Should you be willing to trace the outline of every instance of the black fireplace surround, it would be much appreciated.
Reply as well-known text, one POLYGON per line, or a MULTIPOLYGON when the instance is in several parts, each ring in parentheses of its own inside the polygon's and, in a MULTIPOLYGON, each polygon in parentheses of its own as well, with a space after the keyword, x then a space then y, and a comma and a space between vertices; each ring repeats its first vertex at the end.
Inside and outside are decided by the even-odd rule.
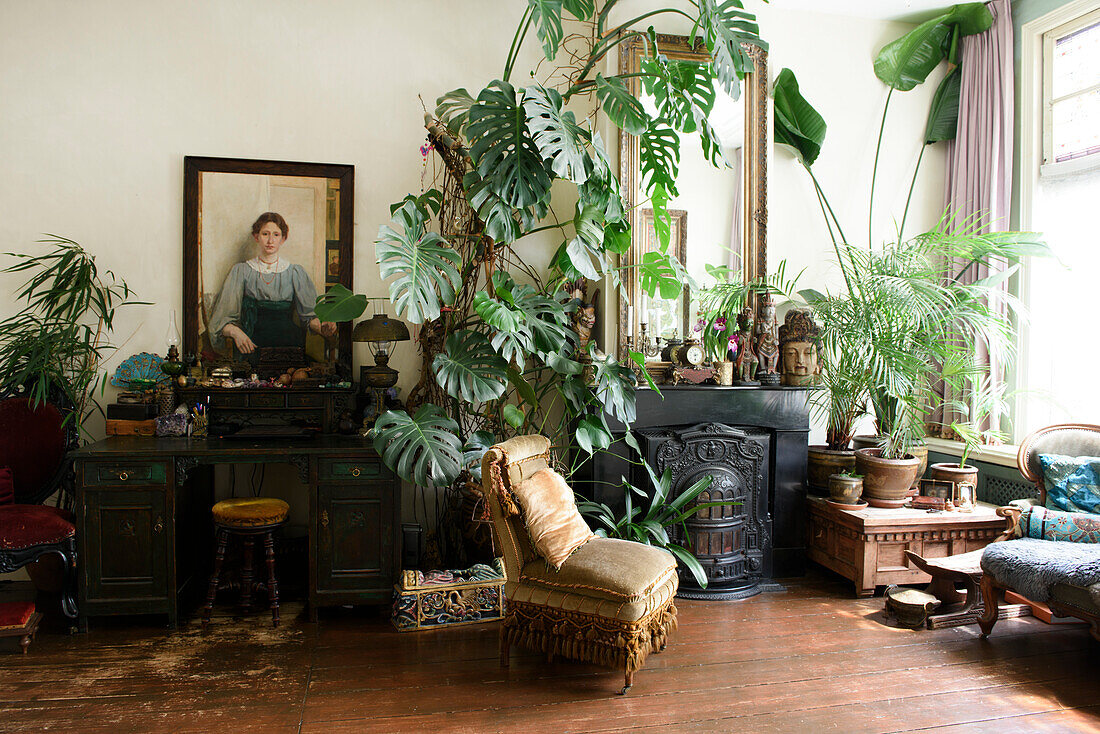
MULTIPOLYGON (((808 442, 808 389, 775 387, 662 386, 660 394, 648 389, 637 390, 637 421, 631 426, 648 463, 659 475, 667 468, 672 471, 672 492, 675 494, 704 476, 712 476, 711 486, 698 501, 728 501, 734 504, 704 510, 687 525, 687 541, 707 573, 707 589, 700 589, 692 575, 681 567, 681 595, 690 598, 742 598, 758 593, 771 578, 805 574, 804 504, 808 442)), ((651 484, 644 469, 631 463, 632 452, 622 440, 596 456, 587 473, 589 495, 613 507, 623 508, 622 476, 644 490, 651 484)), ((608 420, 616 438, 625 432, 624 424, 608 420)))

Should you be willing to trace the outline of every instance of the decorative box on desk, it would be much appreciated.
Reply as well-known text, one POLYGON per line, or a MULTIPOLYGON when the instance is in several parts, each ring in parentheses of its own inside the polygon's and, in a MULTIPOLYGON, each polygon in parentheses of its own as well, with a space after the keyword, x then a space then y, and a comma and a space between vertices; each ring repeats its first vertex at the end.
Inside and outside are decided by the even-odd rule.
POLYGON ((505 575, 501 558, 496 558, 493 565, 479 564, 461 571, 404 571, 401 583, 395 586, 392 622, 399 632, 491 621, 501 619, 503 614, 505 575))
POLYGON ((984 548, 1005 530, 1006 520, 995 514, 995 507, 978 503, 973 512, 930 512, 905 508, 889 509, 884 508, 840 509, 821 498, 811 496, 807 498, 809 558, 854 582, 858 596, 873 596, 876 586, 892 584, 915 584, 929 581, 931 576, 914 567, 904 553, 909 550, 925 558, 941 558, 984 548))
POLYGON ((214 426, 231 424, 241 427, 260 425, 296 425, 318 429, 323 433, 335 433, 341 414, 354 410, 355 392, 353 388, 292 387, 280 388, 213 388, 196 386, 177 389, 179 401, 189 406, 205 402, 209 398, 210 421, 214 426))

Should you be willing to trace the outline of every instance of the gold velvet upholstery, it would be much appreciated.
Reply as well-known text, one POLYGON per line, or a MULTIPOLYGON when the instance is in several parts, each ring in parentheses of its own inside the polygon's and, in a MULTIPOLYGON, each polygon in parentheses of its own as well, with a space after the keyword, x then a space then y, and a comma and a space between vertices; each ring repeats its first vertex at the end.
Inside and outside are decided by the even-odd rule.
POLYGON ((213 506, 212 511, 214 521, 218 524, 230 527, 257 527, 281 523, 286 520, 289 510, 289 505, 283 500, 272 498, 257 497, 259 498, 236 498, 220 501, 213 506))
POLYGON ((483 458, 483 488, 492 515, 494 535, 505 563, 507 608, 501 634, 501 663, 506 667, 511 643, 572 659, 602 665, 624 671, 626 683, 622 693, 630 687, 634 672, 643 666, 649 652, 663 650, 669 633, 676 628, 676 610, 673 601, 678 585, 675 560, 667 551, 634 542, 594 537, 578 547, 556 570, 534 548, 515 492, 516 486, 550 464, 550 441, 544 436, 530 435, 517 437, 492 447, 483 458))
POLYGON ((560 569, 563 563, 576 550, 594 536, 577 509, 574 494, 563 478, 551 468, 543 468, 514 486, 512 493, 524 516, 526 527, 537 552, 555 569, 560 569))

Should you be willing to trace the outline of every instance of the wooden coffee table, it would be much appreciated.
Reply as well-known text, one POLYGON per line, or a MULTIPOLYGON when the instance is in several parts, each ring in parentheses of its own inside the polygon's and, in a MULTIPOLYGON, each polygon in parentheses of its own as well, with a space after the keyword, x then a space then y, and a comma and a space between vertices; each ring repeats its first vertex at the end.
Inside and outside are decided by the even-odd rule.
POLYGON ((955 512, 932 513, 904 508, 893 509, 868 507, 854 510, 841 509, 818 497, 809 496, 807 500, 809 558, 852 581, 859 597, 873 596, 878 585, 926 583, 932 578, 913 564, 905 552, 910 551, 926 559, 947 557, 984 548, 1006 529, 1006 519, 995 515, 996 506, 979 503, 971 513, 955 512))

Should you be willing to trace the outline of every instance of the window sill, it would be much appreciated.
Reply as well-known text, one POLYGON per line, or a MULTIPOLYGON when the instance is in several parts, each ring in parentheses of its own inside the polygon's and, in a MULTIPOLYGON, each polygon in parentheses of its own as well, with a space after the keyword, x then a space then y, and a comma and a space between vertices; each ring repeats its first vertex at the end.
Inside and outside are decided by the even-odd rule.
MULTIPOLYGON (((1018 446, 1012 445, 1003 445, 999 446, 980 446, 970 454, 969 459, 1012 468, 1017 468, 1017 460, 1018 446)), ((961 442, 929 437, 924 440, 930 450, 958 457, 962 455, 963 446, 961 442)))

